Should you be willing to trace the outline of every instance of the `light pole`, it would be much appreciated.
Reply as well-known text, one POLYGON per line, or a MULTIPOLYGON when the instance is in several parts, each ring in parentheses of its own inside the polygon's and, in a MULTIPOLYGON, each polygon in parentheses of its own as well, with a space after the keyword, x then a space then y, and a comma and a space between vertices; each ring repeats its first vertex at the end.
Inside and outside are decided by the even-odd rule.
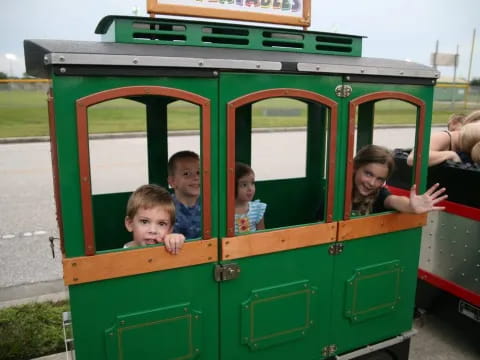
POLYGON ((13 61, 16 61, 17 59, 16 55, 11 53, 6 53, 5 56, 9 63, 9 73, 10 77, 13 77, 13 66, 12 68, 13 61))

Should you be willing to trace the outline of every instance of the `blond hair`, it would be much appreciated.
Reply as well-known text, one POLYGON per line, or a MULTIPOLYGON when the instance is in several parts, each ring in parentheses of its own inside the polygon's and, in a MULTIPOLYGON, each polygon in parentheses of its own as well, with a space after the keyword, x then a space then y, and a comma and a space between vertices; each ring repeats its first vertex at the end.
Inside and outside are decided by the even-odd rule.
POLYGON ((452 114, 449 118, 447 123, 448 129, 449 131, 453 131, 458 130, 457 127, 458 126, 461 128, 464 124, 465 115, 463 114, 452 114))
POLYGON ((472 149, 475 144, 480 141, 480 123, 471 123, 465 125, 460 131, 460 138, 459 140, 460 150, 469 153, 472 149))
POLYGON ((149 209, 158 206, 162 207, 170 216, 171 224, 175 224, 175 205, 169 192, 164 188, 158 185, 152 184, 146 184, 148 185, 143 185, 136 189, 131 195, 127 203, 126 214, 127 218, 133 219, 140 208, 149 209))
POLYGON ((477 164, 480 164, 480 141, 473 146, 471 151, 470 154, 472 161, 477 164))
POLYGON ((463 122, 465 125, 471 123, 478 122, 480 119, 480 110, 475 110, 470 113, 464 118, 463 122))

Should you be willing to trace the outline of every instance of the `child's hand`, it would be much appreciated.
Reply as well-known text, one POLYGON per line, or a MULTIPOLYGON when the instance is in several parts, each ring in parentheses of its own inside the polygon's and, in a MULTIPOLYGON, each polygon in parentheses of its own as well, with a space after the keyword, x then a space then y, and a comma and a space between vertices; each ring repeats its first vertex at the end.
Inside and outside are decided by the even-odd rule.
POLYGON ((165 235, 165 236, 163 240, 165 247, 167 251, 174 255, 178 254, 183 245, 185 239, 184 235, 180 234, 172 233, 165 235))
POLYGON ((419 214, 431 211, 439 210, 443 210, 446 208, 441 206, 436 206, 436 204, 444 200, 449 196, 445 195, 441 195, 447 190, 444 188, 438 189, 440 184, 436 183, 430 188, 422 195, 416 195, 416 184, 413 185, 410 191, 410 205, 413 212, 419 214))

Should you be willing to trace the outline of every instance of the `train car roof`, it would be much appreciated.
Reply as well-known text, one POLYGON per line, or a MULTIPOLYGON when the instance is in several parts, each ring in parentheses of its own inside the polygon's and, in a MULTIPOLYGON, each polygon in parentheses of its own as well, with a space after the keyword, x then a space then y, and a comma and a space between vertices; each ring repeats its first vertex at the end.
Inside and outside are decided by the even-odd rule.
POLYGON ((57 40, 24 40, 26 68, 28 75, 50 78, 53 72, 60 75, 94 75, 109 74, 108 69, 120 69, 123 75, 141 75, 142 71, 147 75, 154 69, 170 69, 174 68, 211 71, 220 70, 291 73, 315 73, 359 76, 369 81, 373 81, 378 77, 396 79, 395 82, 418 83, 418 79, 424 79, 424 83, 433 84, 440 75, 438 71, 428 66, 411 62, 377 58, 355 57, 274 51, 268 51, 222 48, 207 48, 192 46, 181 46, 100 42, 57 40))

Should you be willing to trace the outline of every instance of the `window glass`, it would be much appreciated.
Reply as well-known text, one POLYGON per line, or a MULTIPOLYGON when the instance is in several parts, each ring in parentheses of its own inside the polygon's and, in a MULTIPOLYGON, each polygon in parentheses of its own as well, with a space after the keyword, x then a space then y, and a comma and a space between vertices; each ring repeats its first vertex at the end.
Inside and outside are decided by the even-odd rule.
POLYGON ((306 150, 307 104, 298 100, 286 98, 275 98, 256 102, 252 107, 252 166, 256 171, 256 180, 298 178, 306 176, 306 150))
POLYGON ((306 224, 324 220, 324 208, 326 201, 327 145, 326 141, 329 123, 329 110, 324 105, 284 97, 263 100, 237 108, 235 130, 235 160, 250 167, 252 172, 237 165, 236 174, 235 216, 236 234, 240 235, 262 229, 262 224, 257 223, 261 217, 256 218, 257 214, 251 214, 257 201, 266 204, 266 209, 255 210, 263 215, 265 229, 272 229, 295 225, 306 224), (253 181, 251 174, 254 175, 254 190, 250 190, 250 198, 239 191, 253 181))
POLYGON ((147 150, 145 133, 146 129, 145 112, 145 104, 127 99, 116 99, 88 107, 88 114, 90 170, 91 176, 92 194, 101 194, 131 191, 139 185, 148 182, 147 150))
MULTIPOLYGON (((201 198, 201 179, 198 160, 194 159, 194 176, 185 178, 181 185, 178 181, 175 186, 169 186, 168 162, 170 157, 180 151, 189 151, 200 158, 200 106, 166 97, 149 95, 135 97, 136 101, 127 99, 116 99, 88 107, 89 149, 95 246, 98 251, 120 248, 132 239, 132 233, 125 228, 126 205, 131 193, 143 184, 156 184, 168 189, 172 194, 188 186, 189 196, 195 197, 194 202, 201 198)), ((201 237, 202 227, 201 205, 196 208, 195 217, 187 216, 187 220, 196 219, 186 224, 196 232, 184 232, 176 223, 174 231, 184 233, 187 239, 201 237)), ((176 211, 177 219, 181 220, 182 216, 176 211)))
POLYGON ((356 124, 353 153, 353 169, 351 197, 351 216, 358 216, 372 214, 391 210, 384 207, 384 200, 390 194, 385 186, 388 179, 393 175, 394 171, 401 172, 406 176, 407 187, 411 186, 411 168, 407 168, 405 161, 399 163, 396 158, 402 149, 412 149, 415 144, 415 127, 417 116, 417 107, 407 102, 399 100, 382 100, 360 104, 356 110, 356 124), (407 127, 398 125, 411 124, 407 127), (382 163, 378 163, 380 158, 382 163))
POLYGON ((168 113, 168 154, 169 158, 175 153, 179 151, 188 150, 192 151, 200 155, 200 106, 188 102, 177 100, 167 105, 168 113))

